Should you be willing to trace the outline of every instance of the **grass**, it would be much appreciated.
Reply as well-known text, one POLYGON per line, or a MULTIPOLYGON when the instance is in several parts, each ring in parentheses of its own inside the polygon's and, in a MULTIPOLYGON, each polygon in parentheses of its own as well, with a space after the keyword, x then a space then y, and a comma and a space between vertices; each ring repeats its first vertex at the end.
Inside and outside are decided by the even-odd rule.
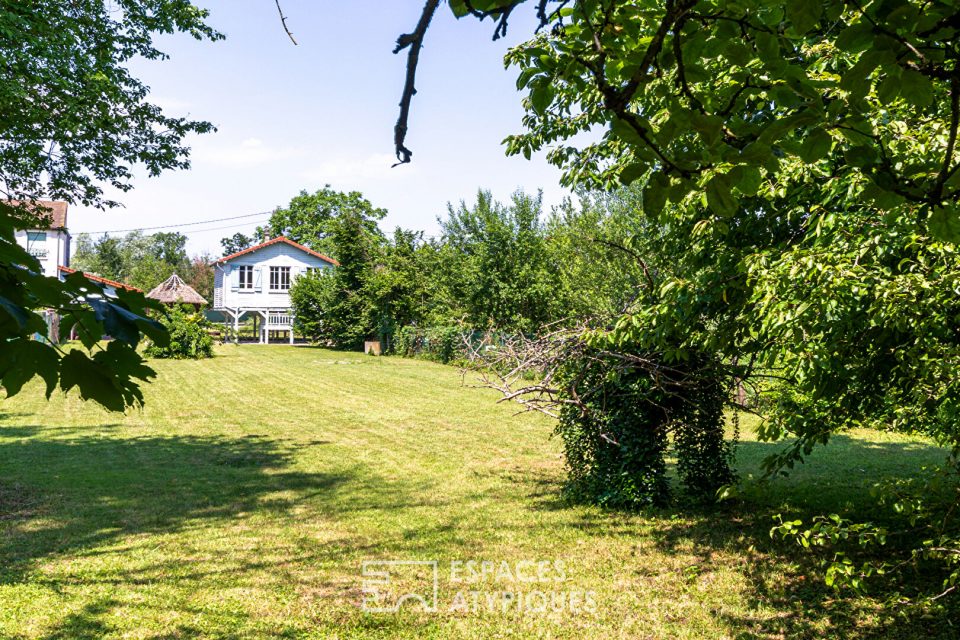
MULTIPOLYGON (((223 346, 214 360, 195 362, 155 361, 159 379, 145 389, 147 408, 123 417, 63 396, 45 402, 36 386, 0 406, 0 638, 618 638, 957 637, 949 615, 925 620, 884 618, 872 598, 839 598, 813 577, 809 559, 769 540, 770 514, 868 510, 867 488, 882 475, 908 475, 945 454, 922 439, 875 433, 852 433, 839 438, 788 479, 749 488, 746 500, 710 512, 690 508, 631 515, 565 504, 558 498, 563 478, 562 458, 547 419, 532 415, 513 416, 515 407, 495 404, 492 392, 463 386, 457 370, 436 364, 299 347, 223 346), (440 612, 428 613, 406 604, 398 614, 363 612, 363 560, 438 560, 440 612), (499 573, 475 582, 452 582, 451 561, 490 561, 499 573), (503 591, 555 598, 542 613, 538 596, 525 608, 503 605, 503 591), (529 579, 535 561, 547 561, 544 583, 517 580, 518 568, 529 579), (579 606, 588 593, 594 607, 579 606)), ((743 474, 758 473, 759 463, 776 445, 758 443, 746 432, 737 457, 743 474)), ((396 568, 393 595, 423 587, 429 568, 396 568)))

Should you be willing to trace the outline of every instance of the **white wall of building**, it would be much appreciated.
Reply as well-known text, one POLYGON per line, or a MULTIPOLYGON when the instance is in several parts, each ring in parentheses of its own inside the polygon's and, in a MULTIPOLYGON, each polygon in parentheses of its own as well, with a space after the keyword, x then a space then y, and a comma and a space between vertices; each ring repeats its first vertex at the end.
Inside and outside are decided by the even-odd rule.
POLYGON ((332 268, 331 264, 319 258, 283 242, 279 242, 216 265, 215 280, 214 308, 235 308, 286 309, 290 307, 289 290, 270 290, 270 267, 290 267, 291 285, 297 276, 304 274, 310 268, 332 268), (253 266, 253 287, 249 289, 239 288, 238 270, 242 266, 253 266))
POLYGON ((70 237, 67 231, 63 229, 53 230, 20 230, 15 233, 16 241, 38 259, 41 265, 43 275, 51 277, 58 277, 58 266, 69 266, 70 260, 70 237))

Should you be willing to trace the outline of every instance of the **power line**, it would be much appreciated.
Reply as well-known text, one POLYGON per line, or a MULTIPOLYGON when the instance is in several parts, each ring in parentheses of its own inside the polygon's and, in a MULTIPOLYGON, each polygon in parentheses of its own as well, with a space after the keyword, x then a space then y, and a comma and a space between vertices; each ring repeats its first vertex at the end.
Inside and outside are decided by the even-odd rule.
MULTIPOLYGON (((173 224, 149 227, 145 227, 125 229, 104 230, 84 232, 90 235, 101 234, 126 233, 141 231, 147 231, 165 229, 178 228, 225 221, 268 215, 272 215, 271 211, 214 219, 193 222, 173 224)), ((243 226, 241 225, 230 225, 233 226, 243 226)))

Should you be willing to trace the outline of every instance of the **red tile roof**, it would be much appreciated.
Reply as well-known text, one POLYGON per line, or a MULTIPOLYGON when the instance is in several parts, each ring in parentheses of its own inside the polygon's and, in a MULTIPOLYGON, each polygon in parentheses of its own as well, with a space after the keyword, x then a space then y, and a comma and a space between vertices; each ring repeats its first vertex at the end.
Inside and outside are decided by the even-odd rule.
POLYGON ((238 257, 258 250, 276 243, 284 243, 294 247, 323 260, 335 266, 339 266, 339 262, 327 256, 317 252, 305 246, 295 242, 284 236, 279 236, 262 243, 223 257, 215 261, 218 264, 224 263, 238 257))
MULTIPOLYGON (((97 276, 84 272, 80 272, 83 276, 92 281, 96 282, 115 288, 120 288, 131 291, 143 293, 141 289, 122 283, 97 276)), ((77 270, 62 266, 58 266, 58 271, 68 274, 78 273, 77 270)))
MULTIPOLYGON (((66 222, 68 203, 60 201, 36 200, 27 203, 27 209, 40 209, 38 213, 48 220, 48 224, 44 227, 53 230, 62 229, 66 227, 66 222)), ((12 206, 18 206, 24 203, 24 201, 10 200, 7 202, 12 206)))

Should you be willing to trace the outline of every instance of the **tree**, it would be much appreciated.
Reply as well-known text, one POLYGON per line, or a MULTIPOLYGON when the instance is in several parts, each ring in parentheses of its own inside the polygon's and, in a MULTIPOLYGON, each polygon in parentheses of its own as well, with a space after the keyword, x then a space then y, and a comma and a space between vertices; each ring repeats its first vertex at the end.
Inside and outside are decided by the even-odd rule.
MULTIPOLYGON (((649 289, 618 319, 596 330, 589 342, 613 349, 628 343, 662 367, 702 361, 725 386, 741 381, 758 391, 767 420, 762 437, 797 436, 794 445, 768 462, 770 473, 788 468, 837 430, 858 424, 926 431, 954 449, 952 484, 960 448, 960 388, 947 372, 960 354, 960 340, 953 329, 960 310, 952 292, 958 277, 954 243, 960 239, 960 163, 956 147, 960 116, 960 27, 954 3, 825 1, 809 2, 609 1, 537 2, 542 30, 506 56, 518 69, 518 87, 527 90, 525 132, 507 139, 508 153, 527 155, 548 148, 547 158, 562 169, 565 184, 605 188, 635 181, 643 191, 643 209, 656 225, 639 233, 639 245, 665 252, 675 260, 668 272, 653 273, 649 289)), ((960 582, 960 533, 952 513, 897 500, 898 508, 925 514, 929 543, 908 551, 907 567, 921 558, 940 558, 945 569, 944 596, 960 582)), ((405 138, 415 67, 426 28, 440 3, 427 1, 417 30, 398 39, 398 50, 409 48, 408 71, 396 133, 397 158, 410 161, 405 138)), ((499 36, 519 1, 450 2, 456 16, 493 17, 499 36)), ((845 538, 855 529, 837 524, 802 533, 803 542, 845 538)))
POLYGON ((221 244, 223 248, 223 256, 227 256, 241 251, 248 248, 253 245, 253 239, 237 231, 233 236, 221 239, 221 244))
POLYGON ((208 253, 203 254, 192 257, 183 277, 184 281, 189 285, 210 303, 213 302, 215 279, 214 263, 216 258, 208 253))
POLYGON ((563 301, 558 295, 556 271, 550 263, 541 216, 541 195, 531 196, 519 191, 513 195, 510 206, 495 202, 489 192, 479 191, 475 205, 471 209, 463 201, 458 208, 448 205, 448 217, 440 222, 444 240, 457 263, 445 263, 442 275, 463 309, 466 323, 476 328, 498 327, 510 330, 528 331, 563 316, 563 301))
POLYGON ((6 345, 0 355, 0 377, 8 396, 19 392, 25 382, 38 373, 46 382, 48 395, 58 385, 66 391, 78 386, 81 396, 118 410, 143 401, 137 382, 153 375, 134 350, 143 332, 162 343, 166 335, 161 326, 145 318, 145 299, 121 290, 116 301, 89 295, 100 292, 99 286, 74 273, 63 283, 37 275, 40 265, 15 243, 14 230, 33 227, 47 213, 33 203, 45 197, 98 206, 116 205, 103 195, 103 184, 128 191, 134 165, 144 166, 149 175, 189 166, 184 136, 213 130, 209 123, 169 117, 147 100, 148 89, 127 70, 133 58, 161 59, 164 54, 153 45, 154 34, 182 31, 202 40, 222 37, 203 22, 208 13, 182 0, 122 0, 118 2, 45 0, 31 3, 5 3, 0 10, 0 49, 5 72, 0 88, 0 189, 9 200, 0 202, 0 340, 6 345), (39 309, 50 309, 62 315, 61 330, 77 329, 86 350, 63 351, 30 338, 47 330, 39 309), (116 338, 104 349, 97 342, 106 333, 116 338))
POLYGON ((368 234, 381 235, 376 223, 386 215, 386 210, 375 207, 358 192, 337 192, 328 185, 312 194, 304 190, 292 199, 286 208, 276 208, 266 226, 256 229, 260 237, 276 237, 282 235, 294 241, 338 259, 335 254, 336 246, 332 238, 334 221, 348 211, 361 213, 363 229, 368 234))
POLYGON ((186 274, 191 270, 191 263, 185 248, 187 237, 179 233, 157 233, 148 236, 136 230, 119 239, 105 235, 94 244, 82 234, 79 238, 77 251, 73 260, 73 266, 79 270, 122 282, 146 291, 152 289, 175 273, 186 274))
MULTIPOLYGON (((315 339, 331 341, 337 348, 358 349, 365 340, 378 334, 376 311, 380 306, 372 279, 381 262, 384 240, 376 222, 385 215, 385 211, 374 207, 357 192, 343 194, 326 188, 311 196, 303 192, 293 201, 304 203, 309 201, 314 208, 309 213, 299 206, 292 208, 305 215, 296 218, 302 223, 301 230, 306 230, 315 216, 323 219, 322 236, 297 237, 311 246, 324 246, 340 264, 334 268, 332 275, 318 274, 297 279, 291 290, 291 302, 300 329, 315 339)), ((291 220, 286 213, 279 212, 278 223, 291 220)), ((319 233, 320 227, 310 227, 319 233)))

